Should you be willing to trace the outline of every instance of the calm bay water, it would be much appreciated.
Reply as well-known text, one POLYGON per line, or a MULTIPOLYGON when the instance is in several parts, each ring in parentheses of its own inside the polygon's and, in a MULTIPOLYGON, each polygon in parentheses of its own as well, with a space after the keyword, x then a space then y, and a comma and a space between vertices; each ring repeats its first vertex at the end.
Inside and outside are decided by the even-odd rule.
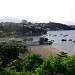
MULTIPOLYGON (((62 31, 48 31, 46 35, 43 35, 43 37, 45 37, 49 39, 49 41, 51 40, 55 40, 54 41, 52 45, 54 47, 58 49, 63 51, 67 51, 67 52, 75 54, 75 43, 73 42, 75 39, 75 30, 66 30, 62 31), (61 41, 62 39, 66 39, 66 41, 61 41), (72 39, 72 41, 69 41, 69 39, 72 39)), ((32 37, 34 41, 38 41, 40 36, 32 36, 32 37)))
POLYGON ((75 43, 73 42, 75 39, 75 30, 69 30, 65 31, 48 31, 46 35, 43 35, 43 36, 48 38, 50 40, 54 40, 54 43, 51 45, 54 46, 56 48, 57 48, 63 51, 68 51, 66 52, 74 53, 75 55, 75 43), (68 41, 61 41, 62 39, 66 39, 68 41), (69 39, 72 39, 72 41, 69 41, 69 39))

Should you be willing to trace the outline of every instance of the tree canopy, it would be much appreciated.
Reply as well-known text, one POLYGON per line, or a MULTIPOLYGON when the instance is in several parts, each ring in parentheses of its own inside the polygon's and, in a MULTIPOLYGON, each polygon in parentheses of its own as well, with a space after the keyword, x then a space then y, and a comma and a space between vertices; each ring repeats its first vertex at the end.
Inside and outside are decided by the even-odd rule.
POLYGON ((23 53, 27 50, 26 47, 26 46, 21 45, 14 43, 10 43, 6 44, 0 44, 0 75, 75 75, 75 55, 69 56, 68 57, 67 53, 63 52, 59 52, 61 53, 56 56, 50 56, 46 59, 41 58, 41 56, 37 54, 30 54, 24 57, 22 60, 18 59, 19 53, 23 53), (5 65, 7 66, 4 66, 5 65))
POLYGON ((25 53, 27 51, 26 46, 21 45, 16 43, 8 43, 6 44, 0 44, 0 58, 2 59, 3 63, 3 64, 7 64, 11 62, 12 60, 20 58, 19 57, 19 53, 25 53))

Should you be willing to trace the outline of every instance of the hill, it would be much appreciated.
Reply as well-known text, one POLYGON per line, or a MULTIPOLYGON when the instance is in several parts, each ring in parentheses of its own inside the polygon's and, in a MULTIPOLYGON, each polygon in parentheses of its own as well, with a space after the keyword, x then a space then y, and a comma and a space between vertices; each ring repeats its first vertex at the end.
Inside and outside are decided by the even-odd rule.
POLYGON ((4 36, 7 35, 7 33, 10 33, 8 35, 12 34, 12 35, 20 35, 20 36, 23 36, 24 35, 25 36, 25 35, 42 35, 42 34, 46 34, 47 31, 49 31, 49 30, 74 30, 74 28, 71 27, 72 27, 65 24, 61 24, 61 23, 49 22, 49 23, 33 23, 26 20, 22 20, 22 21, 18 19, 19 20, 15 19, 13 20, 13 19, 10 19, 10 22, 9 19, 6 19, 5 23, 4 20, 0 23, 0 34, 2 34, 2 35, 0 35, 0 36, 4 36), (18 23, 16 21, 19 21, 18 23), (4 34, 5 32, 6 34, 4 34), (15 21, 15 22, 14 21, 15 21))
POLYGON ((50 28, 50 30, 73 30, 73 28, 65 24, 58 23, 50 22, 46 24, 45 28, 50 28))

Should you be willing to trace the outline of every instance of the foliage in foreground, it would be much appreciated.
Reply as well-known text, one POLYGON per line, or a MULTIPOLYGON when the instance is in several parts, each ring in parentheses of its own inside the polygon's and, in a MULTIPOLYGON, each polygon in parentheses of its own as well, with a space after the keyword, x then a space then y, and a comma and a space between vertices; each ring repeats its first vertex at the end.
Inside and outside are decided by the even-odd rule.
POLYGON ((19 45, 15 44, 11 44, 13 43, 9 44, 1 44, 0 47, 0 75, 75 75, 75 55, 71 56, 67 56, 67 53, 61 52, 57 56, 53 57, 55 56, 50 56, 48 59, 44 60, 39 56, 41 55, 31 54, 30 54, 23 59, 21 60, 22 59, 18 59, 18 56, 21 51, 22 54, 25 49, 26 51, 26 47, 24 46, 19 45), (3 59, 6 59, 4 62, 3 59), (5 62, 8 61, 9 61, 9 63, 5 62), (6 66, 3 65, 7 64, 6 65, 6 66))
POLYGON ((19 60, 15 60, 7 67, 10 68, 12 70, 16 70, 18 72, 24 71, 28 72, 35 71, 36 68, 40 66, 43 62, 43 60, 40 56, 40 55, 31 54, 27 56, 21 61, 19 60))
POLYGON ((9 43, 5 44, 0 44, 0 58, 2 59, 3 65, 9 64, 9 63, 15 59, 18 59, 19 57, 19 53, 23 53, 22 54, 26 52, 27 51, 26 46, 21 45, 16 43, 9 43))
POLYGON ((22 61, 18 63, 15 63, 18 61, 15 61, 11 64, 5 68, 4 69, 4 70, 0 72, 0 75, 75 75, 75 55, 74 55, 70 57, 61 57, 64 55, 53 57, 54 56, 50 56, 47 60, 43 61, 42 60, 41 58, 37 57, 38 55, 31 54, 29 55, 22 61), (20 66, 20 70, 19 68, 20 66))

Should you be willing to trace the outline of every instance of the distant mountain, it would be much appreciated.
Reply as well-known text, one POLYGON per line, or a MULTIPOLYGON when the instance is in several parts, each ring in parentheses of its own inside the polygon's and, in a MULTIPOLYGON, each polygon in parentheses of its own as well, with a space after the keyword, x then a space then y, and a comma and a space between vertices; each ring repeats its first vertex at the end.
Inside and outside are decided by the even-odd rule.
POLYGON ((0 22, 13 22, 20 23, 21 21, 21 19, 15 18, 3 17, 1 19, 0 17, 0 22))

